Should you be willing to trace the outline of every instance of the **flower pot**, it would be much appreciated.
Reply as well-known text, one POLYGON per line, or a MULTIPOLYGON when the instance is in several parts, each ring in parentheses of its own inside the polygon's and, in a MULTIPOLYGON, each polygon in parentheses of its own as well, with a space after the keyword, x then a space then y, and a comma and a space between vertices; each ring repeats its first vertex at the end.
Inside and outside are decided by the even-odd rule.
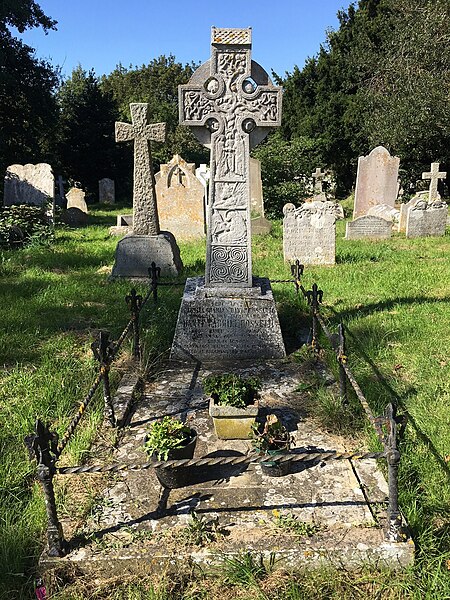
MULTIPOLYGON (((154 470, 157 477, 162 486, 171 489, 179 488, 188 486, 190 483, 190 472, 191 468, 188 466, 186 467, 177 467, 173 468, 155 467, 154 470)), ((169 451, 167 460, 189 459, 193 458, 195 448, 197 441, 197 432, 193 429, 191 429, 191 436, 187 444, 179 448, 172 449, 169 451)), ((152 462, 158 462, 158 457, 154 452, 151 456, 152 462)))
POLYGON ((250 435, 252 426, 257 417, 259 408, 257 403, 248 406, 244 408, 239 408, 220 405, 215 403, 214 398, 210 398, 209 413, 212 418, 216 435, 220 439, 248 439, 250 435))
MULTIPOLYGON (((282 463, 278 463, 275 461, 268 460, 260 463, 262 472, 265 476, 276 477, 284 476, 289 474, 291 470, 291 461, 289 460, 282 463)), ((277 450, 270 450, 266 452, 267 455, 275 457, 278 455, 286 453, 288 449, 285 448, 277 450)))

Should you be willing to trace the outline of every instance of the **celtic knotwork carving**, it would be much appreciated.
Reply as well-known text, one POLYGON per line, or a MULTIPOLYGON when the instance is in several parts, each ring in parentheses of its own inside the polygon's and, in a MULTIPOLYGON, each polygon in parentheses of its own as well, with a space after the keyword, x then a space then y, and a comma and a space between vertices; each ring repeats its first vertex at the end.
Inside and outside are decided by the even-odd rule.
POLYGON ((202 121, 205 117, 207 115, 214 111, 214 103, 203 95, 200 91, 190 90, 184 92, 184 100, 182 105, 184 110, 184 119, 190 121, 202 121))
POLYGON ((217 246, 211 246, 211 253, 210 276, 210 283, 227 283, 231 285, 234 283, 242 283, 247 281, 248 275, 248 267, 247 263, 248 257, 247 248, 243 247, 217 246))
POLYGON ((235 243, 238 244, 245 244, 246 240, 247 224, 246 211, 242 210, 220 210, 214 209, 212 213, 211 223, 212 237, 212 243, 227 244, 235 243))

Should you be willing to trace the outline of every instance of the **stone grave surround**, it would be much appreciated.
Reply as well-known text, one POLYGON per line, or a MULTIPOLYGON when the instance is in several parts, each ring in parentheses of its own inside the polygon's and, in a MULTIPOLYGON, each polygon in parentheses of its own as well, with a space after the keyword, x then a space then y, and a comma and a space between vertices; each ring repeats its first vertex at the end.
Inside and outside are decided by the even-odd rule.
POLYGON ((167 164, 161 164, 159 174, 155 175, 156 185, 157 204, 161 228, 172 232, 177 239, 192 239, 205 237, 205 227, 204 186, 195 174, 195 164, 189 164, 178 155, 174 155, 171 161, 167 164))
POLYGON ((175 276, 183 269, 178 246, 172 233, 160 231, 156 199, 155 182, 153 171, 151 153, 149 142, 154 141, 165 141, 166 129, 166 123, 148 124, 148 103, 131 103, 130 107, 132 123, 115 122, 116 142, 134 141, 133 213, 133 228, 132 232, 119 241, 116 248, 115 262, 112 272, 112 277, 122 277, 139 279, 148 278, 148 270, 153 261, 161 268, 161 276, 175 276))
POLYGON ((386 239, 392 236, 392 221, 373 215, 365 215, 354 220, 347 222, 345 239, 353 240, 358 239, 386 239))
POLYGON ((305 265, 330 265, 335 263, 335 226, 336 216, 335 203, 328 201, 324 202, 317 201, 309 203, 303 203, 298 209, 292 204, 286 204, 283 209, 283 246, 284 260, 290 262, 298 260, 305 265))
POLYGON ((285 355, 276 309, 268 279, 253 278, 251 259, 250 149, 265 138, 272 128, 281 124, 281 89, 274 86, 263 68, 251 59, 251 29, 221 29, 213 27, 211 41, 211 59, 198 68, 187 84, 179 86, 180 123, 190 127, 200 142, 211 149, 211 173, 207 211, 207 246, 205 278, 187 279, 171 352, 171 358, 192 361, 234 360, 260 358, 277 358, 285 355))
POLYGON ((29 204, 39 206, 45 206, 49 203, 47 215, 52 221, 54 217, 54 202, 55 192, 54 188, 55 184, 54 177, 51 166, 46 163, 40 163, 36 164, 28 164, 24 165, 16 164, 8 166, 6 172, 4 182, 4 205, 9 206, 15 204, 29 204))
POLYGON ((441 236, 445 235, 446 224, 448 213, 448 207, 446 203, 442 201, 435 201, 430 203, 420 200, 408 210, 406 220, 406 238, 437 236, 441 236))
POLYGON ((99 187, 99 203, 115 204, 115 181, 109 178, 104 178, 98 181, 99 187))
POLYGON ((353 219, 367 214, 370 208, 378 204, 383 204, 394 207, 398 192, 398 173, 400 161, 399 157, 392 157, 389 153, 387 149, 382 146, 378 146, 370 152, 369 156, 361 156, 358 160, 358 167, 355 192, 353 219))

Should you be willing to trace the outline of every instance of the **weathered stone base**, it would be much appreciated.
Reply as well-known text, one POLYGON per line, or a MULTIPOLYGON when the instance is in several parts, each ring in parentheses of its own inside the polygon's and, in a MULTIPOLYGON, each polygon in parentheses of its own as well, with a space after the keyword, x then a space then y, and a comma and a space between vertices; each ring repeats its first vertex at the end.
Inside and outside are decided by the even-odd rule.
POLYGON ((270 233, 272 226, 272 222, 267 219, 263 216, 259 216, 251 219, 251 235, 258 235, 270 233))
POLYGON ((148 278, 148 271, 153 261, 160 267, 162 276, 177 276, 182 268, 182 264, 179 249, 173 235, 168 232, 162 232, 156 236, 148 236, 131 234, 126 236, 117 243, 115 262, 112 272, 112 277, 141 278, 148 278))
POLYGON ((203 276, 187 280, 180 309, 171 352, 171 359, 176 360, 207 363, 218 361, 233 361, 247 359, 281 358, 286 355, 274 299, 268 278, 254 278, 253 288, 206 288, 203 276))

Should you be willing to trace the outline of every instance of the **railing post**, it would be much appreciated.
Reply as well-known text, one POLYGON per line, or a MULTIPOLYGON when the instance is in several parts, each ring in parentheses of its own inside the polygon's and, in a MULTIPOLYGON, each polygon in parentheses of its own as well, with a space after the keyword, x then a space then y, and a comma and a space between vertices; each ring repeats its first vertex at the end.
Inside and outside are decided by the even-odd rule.
POLYGON ((346 351, 345 344, 345 340, 344 327, 342 322, 340 322, 338 328, 339 343, 338 350, 339 374, 340 395, 341 401, 343 405, 348 405, 347 388, 347 381, 346 374, 345 370, 343 366, 347 361, 346 351))
POLYGON ((65 553, 67 544, 64 539, 63 534, 62 527, 58 519, 53 483, 53 478, 56 471, 55 464, 56 460, 55 456, 58 442, 57 434, 50 432, 48 428, 38 419, 35 425, 35 433, 25 438, 25 443, 29 450, 30 456, 36 459, 37 463, 37 476, 43 488, 48 524, 47 530, 48 550, 48 555, 54 557, 62 557, 65 553))
POLYGON ((130 309, 131 313, 131 319, 133 323, 133 339, 132 352, 134 360, 139 360, 141 355, 140 342, 140 312, 142 305, 143 300, 142 296, 137 294, 136 290, 133 288, 130 293, 130 294, 125 297, 125 300, 130 309))
POLYGON ((109 336, 110 334, 106 331, 100 331, 98 340, 91 344, 91 348, 95 358, 100 364, 100 372, 103 384, 105 418, 108 419, 112 426, 116 426, 114 409, 111 397, 109 376, 111 360, 114 354, 114 345, 109 336))
POLYGON ((300 289, 300 280, 303 274, 304 269, 304 265, 300 264, 300 261, 297 259, 295 263, 291 265, 291 274, 294 278, 294 281, 296 289, 296 293, 298 294, 300 289))
POLYGON ((400 454, 397 448, 397 427, 395 410, 392 404, 389 404, 386 409, 386 424, 388 429, 388 433, 386 441, 386 452, 388 467, 388 486, 389 494, 388 517, 388 525, 387 536, 390 541, 398 542, 403 540, 402 529, 402 520, 398 503, 398 471, 400 459, 400 454))
POLYGON ((151 283, 150 287, 152 292, 154 303, 158 302, 157 301, 158 278, 160 277, 161 273, 161 268, 156 266, 155 262, 152 262, 150 267, 148 271, 149 271, 149 275, 151 283))
POLYGON ((307 291, 305 294, 308 304, 311 308, 312 326, 312 335, 311 346, 314 350, 317 346, 317 332, 318 328, 317 326, 318 322, 317 317, 319 306, 323 299, 323 291, 318 289, 317 283, 313 283, 312 290, 307 291))

